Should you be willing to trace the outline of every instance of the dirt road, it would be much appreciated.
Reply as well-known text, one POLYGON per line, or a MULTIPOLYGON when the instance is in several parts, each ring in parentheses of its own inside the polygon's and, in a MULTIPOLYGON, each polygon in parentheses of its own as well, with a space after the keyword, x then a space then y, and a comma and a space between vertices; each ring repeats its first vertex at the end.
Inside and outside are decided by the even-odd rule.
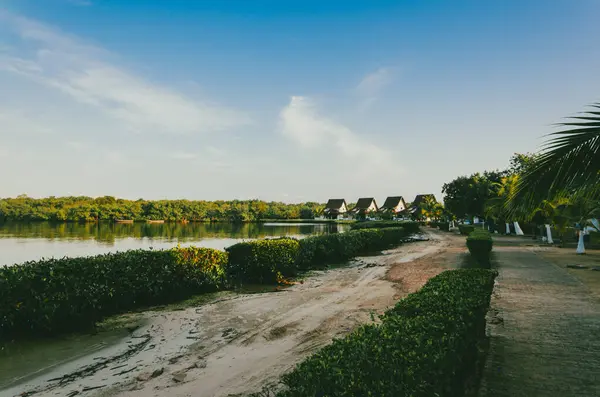
POLYGON ((147 312, 145 325, 116 345, 64 365, 13 389, 4 391, 2 395, 13 396, 25 392, 38 396, 190 396, 213 397, 235 395, 258 391, 265 385, 275 381, 309 353, 330 342, 333 337, 344 335, 361 323, 372 321, 372 314, 380 313, 408 292, 416 290, 430 277, 442 271, 447 264, 446 256, 464 250, 464 240, 439 232, 429 232, 430 241, 406 244, 377 256, 359 258, 346 267, 317 273, 299 284, 277 293, 242 295, 193 308, 169 312, 147 312))

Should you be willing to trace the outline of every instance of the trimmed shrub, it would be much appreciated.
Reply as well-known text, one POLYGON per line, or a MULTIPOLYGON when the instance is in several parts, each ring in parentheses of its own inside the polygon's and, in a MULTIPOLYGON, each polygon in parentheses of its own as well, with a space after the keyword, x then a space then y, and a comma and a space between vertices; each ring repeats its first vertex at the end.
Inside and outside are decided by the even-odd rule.
POLYGON ((298 240, 287 238, 282 238, 278 239, 262 239, 239 243, 225 249, 229 254, 229 262, 227 266, 227 274, 234 283, 276 283, 279 276, 288 277, 296 275, 297 269, 296 263, 299 251, 299 244, 298 240))
POLYGON ((438 226, 440 230, 449 232, 448 231, 450 230, 450 223, 448 222, 438 222, 438 226))
POLYGON ((469 234, 466 240, 466 244, 472 257, 480 263, 485 264, 489 263, 491 250, 492 252, 493 241, 490 233, 484 230, 478 229, 469 234))
POLYGON ((302 362, 292 372, 281 377, 286 389, 278 393, 277 397, 302 397, 325 396, 354 397, 372 396, 391 397, 424 397, 435 396, 446 397, 463 395, 466 381, 474 371, 478 355, 478 348, 485 337, 485 316, 489 305, 496 272, 482 269, 464 269, 447 271, 433 278, 419 291, 402 300, 384 315, 380 325, 364 325, 343 339, 339 339, 302 362))
POLYGON ((468 235, 475 230, 475 227, 472 225, 458 225, 459 231, 461 235, 468 235))
POLYGON ((46 335, 92 328, 96 322, 110 315, 145 306, 166 303, 197 293, 214 290, 224 285, 224 269, 227 262, 227 253, 206 248, 177 248, 172 250, 133 250, 88 257, 53 259, 27 262, 23 264, 0 268, 0 341, 18 335, 46 335))
POLYGON ((228 255, 226 252, 214 249, 193 246, 185 247, 178 246, 171 251, 177 263, 185 266, 185 278, 188 285, 193 290, 204 291, 217 290, 227 286, 226 272, 226 268, 228 261, 228 255))
MULTIPOLYGON (((300 240, 300 247, 297 264, 299 268, 305 270, 315 268, 322 268, 328 265, 333 264, 341 263, 361 254, 365 254, 379 250, 388 248, 392 245, 400 243, 408 234, 403 227, 396 227, 394 228, 353 230, 345 233, 334 234, 308 237, 300 240)), ((396 226, 399 222, 395 222, 396 226)))

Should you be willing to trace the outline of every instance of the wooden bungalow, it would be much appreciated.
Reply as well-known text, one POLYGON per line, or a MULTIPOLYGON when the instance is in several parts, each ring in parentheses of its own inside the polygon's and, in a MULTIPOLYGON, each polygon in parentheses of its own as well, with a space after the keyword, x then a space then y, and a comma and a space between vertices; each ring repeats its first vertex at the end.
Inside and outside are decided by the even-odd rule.
POLYGON ((324 216, 328 219, 342 219, 348 212, 348 207, 345 199, 329 199, 323 211, 324 216))
POLYGON ((380 207, 380 211, 384 213, 390 213, 397 216, 406 212, 407 206, 405 201, 402 196, 391 196, 387 197, 382 207, 380 207))
POLYGON ((374 198, 359 198, 356 204, 350 212, 355 216, 364 219, 370 214, 376 213, 379 209, 376 202, 374 198))

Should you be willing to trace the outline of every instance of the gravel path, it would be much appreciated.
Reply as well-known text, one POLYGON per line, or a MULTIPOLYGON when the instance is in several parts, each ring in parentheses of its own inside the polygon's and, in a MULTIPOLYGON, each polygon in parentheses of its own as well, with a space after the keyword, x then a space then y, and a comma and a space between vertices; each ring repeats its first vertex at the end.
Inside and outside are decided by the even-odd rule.
POLYGON ((532 249, 523 247, 499 247, 494 249, 500 274, 497 280, 488 321, 488 330, 491 337, 490 350, 484 370, 479 397, 509 396, 514 397, 556 396, 567 397, 573 396, 586 397, 600 396, 600 303, 581 282, 564 270, 539 257, 532 249))

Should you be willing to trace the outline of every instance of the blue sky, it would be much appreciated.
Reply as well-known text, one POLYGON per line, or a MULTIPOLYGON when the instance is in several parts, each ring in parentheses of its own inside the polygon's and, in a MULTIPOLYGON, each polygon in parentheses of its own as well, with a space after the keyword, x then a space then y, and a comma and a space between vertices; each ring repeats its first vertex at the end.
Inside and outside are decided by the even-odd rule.
POLYGON ((441 185, 461 174, 506 167, 511 153, 534 151, 544 135, 555 130, 553 124, 599 100, 600 88, 599 2, 592 0, 414 1, 266 1, 0 0, 0 142, 1 196, 105 195, 133 198, 245 199, 254 198, 291 202, 374 196, 381 202, 387 195, 403 195, 412 200, 415 194, 433 192, 441 199, 441 185))

